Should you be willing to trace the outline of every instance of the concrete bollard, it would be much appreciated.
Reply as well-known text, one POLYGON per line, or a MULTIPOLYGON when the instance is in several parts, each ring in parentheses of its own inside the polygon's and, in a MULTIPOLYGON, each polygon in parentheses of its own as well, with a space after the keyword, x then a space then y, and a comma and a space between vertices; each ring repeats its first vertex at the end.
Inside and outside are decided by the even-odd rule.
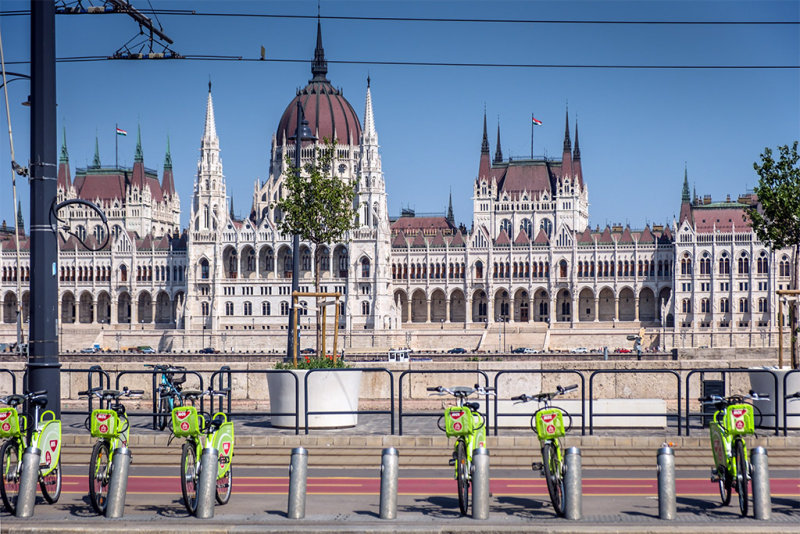
POLYGON ((566 519, 573 520, 580 520, 582 516, 582 461, 580 449, 576 447, 571 447, 566 450, 564 459, 566 467, 566 471, 564 475, 564 515, 566 519))
POLYGON ((38 480, 39 466, 41 455, 40 449, 30 446, 24 452, 22 458, 22 464, 19 490, 17 498, 16 517, 23 518, 29 518, 33 516, 34 512, 35 502, 38 480))
POLYGON ((200 471, 197 489, 197 500, 196 517, 202 519, 209 519, 214 517, 215 499, 219 451, 210 447, 203 450, 200 462, 200 471))
POLYGON ((380 510, 380 519, 395 519, 397 511, 398 463, 399 465, 399 456, 397 450, 393 447, 388 448, 384 448, 382 452, 381 469, 380 510))
POLYGON ((483 447, 473 450, 472 475, 472 519, 485 520, 489 518, 489 497, 490 491, 489 450, 483 447))
POLYGON ((306 448, 298 447, 292 450, 290 469, 290 474, 288 500, 288 508, 287 517, 291 519, 301 519, 305 517, 306 493, 308 455, 306 448))
POLYGON ((752 484, 754 517, 758 520, 770 520, 772 508, 771 506, 770 483, 767 450, 763 447, 759 446, 751 451, 751 463, 753 471, 752 484))
POLYGON ((675 520, 676 511, 675 461, 673 449, 666 445, 658 450, 657 461, 658 496, 659 514, 659 518, 663 520, 675 520))
POLYGON ((124 514, 129 466, 131 461, 131 452, 125 445, 115 451, 112 463, 107 506, 105 512, 106 518, 121 518, 124 514))

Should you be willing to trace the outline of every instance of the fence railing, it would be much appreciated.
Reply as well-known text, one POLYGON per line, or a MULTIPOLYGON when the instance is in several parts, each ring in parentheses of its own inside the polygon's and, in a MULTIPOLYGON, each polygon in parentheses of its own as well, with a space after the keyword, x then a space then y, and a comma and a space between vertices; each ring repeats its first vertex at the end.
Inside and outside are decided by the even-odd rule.
MULTIPOLYGON (((789 413, 788 409, 790 406, 800 408, 800 400, 796 400, 792 401, 786 397, 797 392, 787 390, 789 376, 795 374, 800 374, 800 369, 793 369, 784 374, 783 381, 783 389, 782 387, 783 397, 782 401, 783 407, 783 435, 786 436, 789 429, 788 420, 789 413)), ((792 411, 791 415, 796 417, 800 415, 800 410, 796 411, 792 411)), ((793 427, 790 429, 794 430, 800 428, 800 427, 793 427)))

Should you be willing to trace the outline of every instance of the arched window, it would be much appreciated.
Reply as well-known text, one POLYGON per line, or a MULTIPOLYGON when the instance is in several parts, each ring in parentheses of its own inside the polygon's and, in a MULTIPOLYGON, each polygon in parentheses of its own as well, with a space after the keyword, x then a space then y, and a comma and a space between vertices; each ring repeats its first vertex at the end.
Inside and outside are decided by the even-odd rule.
POLYGON ((501 231, 505 231, 506 235, 507 234, 512 240, 514 236, 511 235, 512 231, 511 221, 508 219, 503 219, 500 227, 501 231))
POLYGON ((730 260, 725 252, 723 255, 719 260, 719 274, 730 274, 730 260))
POLYGON ((311 257, 309 249, 303 249, 302 254, 301 261, 302 271, 311 271, 311 257))
POLYGON ((529 239, 533 238, 532 234, 533 228, 533 226, 530 220, 531 219, 524 218, 521 223, 520 225, 520 229, 526 234, 529 239))
POLYGON ((228 316, 232 316, 234 313, 234 303, 229 301, 225 303, 225 314, 228 316))
POLYGON ((562 279, 567 277, 567 263, 564 259, 559 262, 559 275, 562 279))
POLYGON ((762 251, 759 256, 757 260, 757 274, 768 274, 768 261, 767 256, 765 251, 762 251))
POLYGON ((366 258, 362 258, 361 263, 361 273, 362 277, 366 278, 370 276, 370 263, 369 259, 365 257, 366 258))
POLYGON ((203 302, 201 303, 201 307, 202 315, 204 316, 208 316, 209 314, 209 303, 207 302, 203 302))
POLYGON ((548 237, 549 238, 551 237, 552 231, 552 221, 549 220, 551 219, 543 219, 541 223, 540 224, 540 228, 544 230, 548 237))
POLYGON ((762 297, 758 299, 758 310, 760 313, 764 313, 768 311, 766 298, 762 297))
POLYGON ((689 314, 691 313, 691 300, 689 299, 683 299, 681 309, 682 313, 689 314))
POLYGON ((200 261, 200 271, 201 269, 200 278, 204 280, 210 279, 209 278, 209 263, 207 259, 203 258, 200 261))
POLYGON ((270 302, 266 301, 262 302, 262 315, 267 316, 271 315, 271 309, 270 302))
POLYGON ((741 298, 739 301, 739 312, 742 313, 749 313, 749 300, 746 298, 741 298))
POLYGON ((790 277, 790 267, 789 260, 787 256, 783 256, 780 261, 779 268, 779 277, 790 277))
POLYGON ((248 301, 244 303, 244 315, 248 316, 252 315, 252 303, 248 301))
POLYGON ((681 275, 692 275, 692 262, 690 257, 688 253, 685 253, 683 258, 681 260, 681 275))
POLYGON ((369 302, 365 301, 363 301, 361 306, 362 310, 362 315, 369 315, 370 307, 370 306, 369 302))
POLYGON ((475 265, 475 277, 479 279, 484 277, 483 276, 483 264, 481 261, 477 261, 475 265))
POLYGON ((741 256, 739 257, 737 262, 738 268, 738 274, 749 274, 750 270, 750 266, 749 259, 746 253, 742 252, 741 256))
POLYGON ((710 313, 710 302, 708 298, 703 298, 701 301, 701 312, 704 313, 710 313))
POLYGON ((285 301, 282 301, 280 305, 281 311, 281 315, 289 315, 289 311, 290 307, 289 308, 289 303, 285 301))
POLYGON ((722 298, 720 301, 720 312, 723 313, 729 313, 730 311, 730 303, 728 298, 722 298))

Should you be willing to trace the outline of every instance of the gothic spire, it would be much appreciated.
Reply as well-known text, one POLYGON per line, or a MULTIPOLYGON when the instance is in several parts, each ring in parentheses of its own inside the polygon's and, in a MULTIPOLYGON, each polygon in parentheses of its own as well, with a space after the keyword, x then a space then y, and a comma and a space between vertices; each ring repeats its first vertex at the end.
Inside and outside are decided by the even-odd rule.
POLYGON ((69 159, 67 148, 66 137, 66 131, 64 126, 63 129, 62 144, 61 148, 59 162, 62 163, 68 163, 69 159))
POLYGON ((134 158, 134 162, 143 162, 143 154, 141 144, 141 133, 140 124, 137 127, 137 142, 135 154, 134 158))
POLYGON ((364 121, 364 136, 368 139, 377 139, 377 135, 375 130, 374 119, 369 76, 368 75, 364 121))
POLYGON ((688 171, 685 163, 685 168, 683 185, 682 192, 682 203, 687 203, 691 201, 689 186, 688 181, 688 171))
POLYGON ((327 62, 324 56, 324 49, 322 43, 321 28, 321 24, 318 16, 317 38, 315 51, 311 69, 312 74, 312 78, 311 82, 327 82, 326 73, 327 75, 327 62))
POLYGON ((234 215, 234 209, 233 198, 231 195, 230 200, 230 220, 234 220, 235 216, 234 215))
POLYGON ((16 230, 19 235, 24 235, 24 230, 25 228, 23 215, 22 210, 21 202, 22 201, 18 200, 17 213, 16 230))
POLYGON ((169 137, 167 134, 167 144, 164 165, 164 169, 172 169, 172 162, 170 148, 170 144, 169 137))
POLYGON ((211 91, 211 83, 209 80, 209 87, 207 101, 207 106, 204 131, 204 139, 213 139, 217 137, 215 123, 213 103, 211 91))
POLYGON ((575 144, 573 154, 573 160, 578 161, 580 161, 580 153, 578 133, 578 125, 577 118, 576 116, 575 135, 575 144))
POLYGON ((571 144, 569 130, 568 107, 566 112, 565 127, 565 134, 563 146, 563 150, 566 154, 566 152, 571 152, 571 144))
POLYGON ((447 220, 450 224, 454 226, 454 218, 452 202, 452 191, 450 191, 449 197, 449 201, 447 213, 447 220))
POLYGON ((481 149, 481 154, 489 154, 490 150, 489 147, 487 131, 486 110, 484 110, 483 129, 483 133, 481 149))
POLYGON ((497 131, 497 143, 496 150, 494 158, 494 163, 502 162, 503 158, 502 154, 500 138, 500 126, 498 118, 497 131))
POLYGON ((95 144, 95 150, 93 162, 93 167, 100 167, 101 163, 99 153, 99 145, 97 136, 96 135, 95 144))

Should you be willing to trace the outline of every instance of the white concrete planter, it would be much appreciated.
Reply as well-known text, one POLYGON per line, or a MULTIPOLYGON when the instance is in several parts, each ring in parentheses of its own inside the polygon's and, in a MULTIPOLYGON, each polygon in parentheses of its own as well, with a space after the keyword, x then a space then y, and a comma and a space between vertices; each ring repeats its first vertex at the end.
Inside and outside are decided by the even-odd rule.
MULTIPOLYGON (((792 394, 800 390, 800 373, 796 373, 790 376, 787 382, 787 392, 783 392, 784 377, 792 369, 788 367, 776 367, 755 367, 751 369, 767 369, 775 373, 778 379, 778 392, 774 391, 775 387, 772 377, 766 373, 750 373, 750 379, 751 389, 758 393, 765 393, 769 395, 769 400, 754 401, 754 405, 758 407, 763 413, 777 413, 779 425, 783 426, 783 400, 786 393, 792 394)), ((800 415, 792 415, 790 414, 800 412, 800 407, 791 405, 800 401, 789 401, 787 408, 788 417, 787 424, 790 428, 800 426, 800 415)), ((762 426, 775 426, 774 416, 763 416, 762 426)))
MULTIPOLYGON (((358 411, 358 405, 362 371, 327 371, 315 371, 308 377, 309 397, 309 411, 358 411)), ((293 413, 295 409, 295 380, 289 373, 271 373, 267 375, 271 411, 279 413, 293 413)), ((342 415, 309 415, 309 428, 342 428, 355 426, 358 421, 358 414, 344 414, 342 415)), ((304 389, 307 370, 295 370, 291 372, 296 375, 299 394, 298 422, 300 428, 305 428, 304 416, 305 408, 304 389)), ((295 416, 288 416, 272 416, 271 423, 273 427, 295 428, 295 416)))

